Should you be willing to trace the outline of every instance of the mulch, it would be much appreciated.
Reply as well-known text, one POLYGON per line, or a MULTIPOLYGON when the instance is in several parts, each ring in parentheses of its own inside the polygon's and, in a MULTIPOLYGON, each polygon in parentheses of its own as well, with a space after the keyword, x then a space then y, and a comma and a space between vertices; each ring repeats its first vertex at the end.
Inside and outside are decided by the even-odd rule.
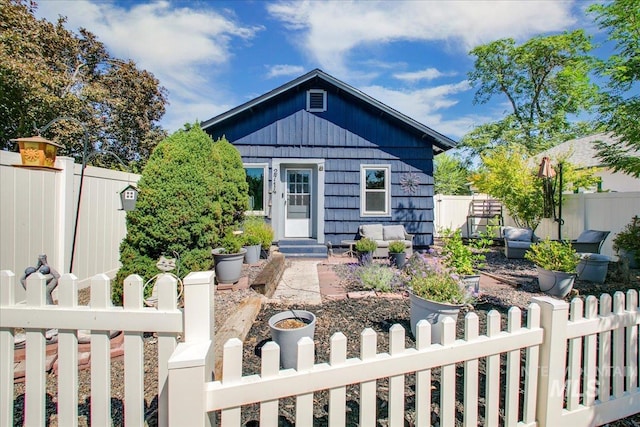
MULTIPOLYGON (((271 339, 268 321, 271 316, 281 311, 293 308, 313 311, 317 318, 314 338, 316 363, 328 362, 330 355, 330 337, 340 331, 347 337, 347 358, 359 357, 360 335, 365 328, 372 328, 377 334, 377 353, 388 352, 388 331, 395 324, 400 324, 407 332, 405 336, 405 348, 415 347, 415 342, 410 332, 408 299, 383 295, 357 299, 334 299, 324 298, 321 305, 298 305, 264 304, 244 342, 243 375, 259 374, 261 347, 271 339)), ((502 313, 502 328, 506 328, 506 313, 511 306, 516 305, 523 309, 523 325, 526 324, 526 308, 533 296, 542 295, 537 287, 536 274, 531 263, 524 260, 508 260, 497 250, 487 256, 487 271, 498 271, 498 277, 509 279, 502 282, 485 276, 481 286, 483 294, 474 306, 464 308, 457 325, 457 336, 464 334, 464 317, 467 311, 474 311, 479 317, 481 334, 486 333, 486 316, 492 309, 502 313)), ((320 287, 334 290, 341 287, 347 292, 360 290, 357 285, 346 279, 344 263, 333 264, 329 261, 318 265, 320 280, 330 281, 320 287)), ((596 295, 617 290, 638 289, 638 274, 629 284, 620 283, 612 275, 605 285, 577 282, 573 296, 596 295)), ((322 391, 314 394, 314 426, 328 426, 328 392, 322 391)), ((359 411, 359 386, 347 386, 347 425, 352 426, 358 425, 359 411)), ((405 381, 406 390, 405 425, 414 425, 414 374, 408 374, 405 381)), ((378 379, 378 425, 387 426, 387 403, 388 381, 378 379)), ((295 425, 295 398, 281 399, 279 426, 295 425)), ((439 379, 439 370, 435 369, 433 373, 432 408, 432 424, 438 423, 439 379)), ((259 418, 259 405, 251 405, 243 408, 243 425, 254 426, 259 418)), ((458 369, 458 380, 457 424, 461 424, 464 410, 462 402, 462 371, 458 369)), ((608 424, 616 427, 640 425, 640 415, 608 424)), ((480 415, 484 410, 484 397, 481 393, 478 404, 480 415)))

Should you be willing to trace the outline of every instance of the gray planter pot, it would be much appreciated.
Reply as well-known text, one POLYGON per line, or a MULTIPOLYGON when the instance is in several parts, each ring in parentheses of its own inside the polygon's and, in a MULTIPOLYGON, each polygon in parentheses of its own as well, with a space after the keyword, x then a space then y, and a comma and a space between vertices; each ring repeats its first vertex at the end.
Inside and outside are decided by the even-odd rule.
POLYGON ((462 305, 441 303, 422 298, 410 292, 410 319, 411 331, 414 337, 416 336, 417 323, 424 318, 432 325, 431 334, 431 343, 440 343, 442 334, 440 322, 445 318, 450 318, 457 322, 458 316, 462 305))
POLYGON ((241 276, 243 262, 246 251, 247 250, 242 247, 239 253, 229 254, 225 253, 223 248, 217 248, 212 250, 214 261, 214 268, 217 282, 220 283, 230 284, 238 282, 241 276))
POLYGON ((247 264, 254 264, 258 263, 260 259, 261 249, 261 245, 259 244, 257 245, 245 246, 246 252, 244 258, 244 262, 247 264))
POLYGON ((369 263, 373 261, 373 251, 369 252, 364 252, 356 251, 357 258, 360 265, 365 265, 363 264, 369 263))
POLYGON ((391 265, 392 265, 399 269, 402 269, 406 263, 406 254, 407 253, 404 252, 400 253, 389 253, 389 258, 391 265))
POLYGON ((280 348, 280 366, 285 369, 297 367, 298 346, 297 345, 299 340, 304 337, 314 338, 316 320, 316 316, 311 312, 303 310, 294 310, 292 309, 275 314, 270 318, 268 322, 271 332, 272 340, 278 344, 280 348), (305 326, 298 328, 290 329, 278 327, 277 324, 284 320, 297 318, 304 321, 305 326))
POLYGON ((607 275, 609 261, 609 257, 605 255, 588 253, 581 254, 581 259, 577 267, 578 279, 588 281, 600 283, 604 283, 607 275))
POLYGON ((624 249, 619 249, 618 254, 620 258, 626 258, 628 262, 629 268, 635 269, 639 268, 639 266, 635 258, 635 251, 628 251, 624 249))
POLYGON ((555 297, 562 298, 569 294, 573 286, 577 274, 547 270, 537 266, 538 278, 539 286, 541 291, 555 297))

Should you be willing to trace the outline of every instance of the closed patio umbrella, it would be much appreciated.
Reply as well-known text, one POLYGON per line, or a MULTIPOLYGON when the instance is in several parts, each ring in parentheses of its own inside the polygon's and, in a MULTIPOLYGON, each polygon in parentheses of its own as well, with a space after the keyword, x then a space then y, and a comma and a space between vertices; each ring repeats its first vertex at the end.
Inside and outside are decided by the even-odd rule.
POLYGON ((551 164, 550 158, 546 156, 542 159, 537 176, 543 179, 543 198, 544 204, 543 211, 545 217, 550 218, 555 214, 554 209, 554 203, 553 199, 554 193, 554 183, 553 178, 557 175, 551 164))

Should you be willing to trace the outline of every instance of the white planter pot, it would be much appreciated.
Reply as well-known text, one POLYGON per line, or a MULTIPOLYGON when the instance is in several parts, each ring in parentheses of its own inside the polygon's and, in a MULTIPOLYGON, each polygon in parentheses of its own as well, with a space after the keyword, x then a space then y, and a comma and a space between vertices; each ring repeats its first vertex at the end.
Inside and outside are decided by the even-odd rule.
POLYGON ((272 340, 278 344, 280 348, 280 366, 285 369, 297 367, 298 341, 304 337, 310 337, 313 341, 316 321, 316 316, 311 312, 303 310, 293 310, 293 309, 278 313, 272 316, 268 322, 271 332, 272 340), (305 324, 303 327, 291 329, 278 327, 278 323, 288 319, 301 319, 305 324))
POLYGON ((223 248, 217 248, 212 250, 212 252, 214 259, 214 268, 217 282, 220 283, 230 284, 238 282, 241 276, 243 260, 247 249, 241 248, 239 253, 229 254, 225 253, 223 248))
POLYGON ((450 318, 456 322, 462 305, 441 303, 425 299, 410 293, 410 319, 411 331, 414 337, 416 336, 417 323, 423 319, 427 320, 432 325, 431 334, 431 343, 440 343, 442 334, 440 322, 445 318, 450 318))
POLYGON ((536 267, 538 274, 538 279, 540 290, 554 297, 563 298, 568 295, 572 288, 577 274, 547 270, 537 266, 536 267))

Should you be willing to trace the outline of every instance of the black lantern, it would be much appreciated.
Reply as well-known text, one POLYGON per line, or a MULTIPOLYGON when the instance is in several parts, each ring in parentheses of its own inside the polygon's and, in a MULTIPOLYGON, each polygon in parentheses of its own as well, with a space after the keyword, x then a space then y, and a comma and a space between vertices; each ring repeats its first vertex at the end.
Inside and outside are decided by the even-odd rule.
POLYGON ((127 211, 131 211, 135 210, 135 207, 139 191, 134 185, 129 185, 123 189, 120 193, 121 205, 121 210, 127 211))

